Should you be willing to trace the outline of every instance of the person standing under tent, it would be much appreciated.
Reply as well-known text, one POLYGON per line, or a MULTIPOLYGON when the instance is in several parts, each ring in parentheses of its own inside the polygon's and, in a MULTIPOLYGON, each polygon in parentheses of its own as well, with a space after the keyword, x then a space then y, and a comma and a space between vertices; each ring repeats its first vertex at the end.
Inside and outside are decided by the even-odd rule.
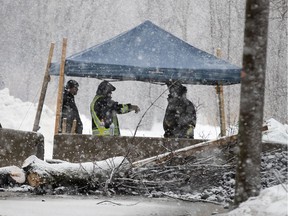
POLYGON ((191 101, 187 99, 186 95, 187 91, 187 88, 181 84, 177 83, 172 84, 170 81, 167 85, 169 89, 169 94, 167 99, 168 101, 168 106, 167 106, 163 123, 163 127, 165 132, 164 135, 165 138, 189 138, 194 139, 194 129, 196 125, 196 121, 197 119, 196 114, 196 110, 194 105, 191 101))
POLYGON ((66 85, 63 94, 62 112, 61 115, 61 130, 63 133, 62 129, 63 119, 67 119, 66 130, 65 132, 70 133, 74 133, 70 130, 72 130, 73 121, 76 120, 76 126, 75 133, 78 134, 82 134, 83 129, 83 125, 76 105, 74 96, 77 95, 79 85, 77 81, 73 80, 69 80, 66 85))
POLYGON ((141 110, 139 108, 137 105, 125 104, 120 104, 112 100, 112 91, 115 91, 116 89, 112 84, 105 80, 99 84, 99 85, 94 98, 90 105, 90 111, 92 119, 92 129, 93 135, 102 136, 120 136, 120 130, 118 121, 117 114, 122 114, 134 111, 137 113, 141 110))

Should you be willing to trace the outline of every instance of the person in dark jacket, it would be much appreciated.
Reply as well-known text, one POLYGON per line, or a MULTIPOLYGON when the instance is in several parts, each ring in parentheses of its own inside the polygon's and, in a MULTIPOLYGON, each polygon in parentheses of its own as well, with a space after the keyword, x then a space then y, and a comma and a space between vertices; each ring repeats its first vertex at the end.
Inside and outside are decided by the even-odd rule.
POLYGON ((168 106, 167 106, 163 123, 163 127, 165 132, 164 135, 165 138, 194 138, 194 129, 196 125, 196 111, 193 103, 186 98, 187 88, 181 84, 176 83, 172 84, 167 82, 169 89, 168 102, 168 106))
POLYGON ((90 106, 90 111, 92 119, 92 129, 93 135, 102 136, 114 136, 112 135, 119 136, 120 134, 119 124, 118 121, 117 114, 122 114, 127 113, 134 110, 137 114, 140 110, 138 106, 129 104, 120 104, 112 100, 112 91, 115 91, 116 89, 112 84, 105 80, 99 84, 99 85, 94 98, 90 106))
POLYGON ((75 133, 80 134, 82 134, 83 129, 83 125, 76 105, 74 96, 77 95, 79 85, 77 81, 73 80, 69 80, 66 85, 64 90, 63 97, 62 109, 61 122, 61 131, 62 129, 62 123, 64 118, 68 119, 67 120, 66 132, 69 133, 74 133, 70 130, 72 130, 73 121, 76 120, 76 126, 75 133))

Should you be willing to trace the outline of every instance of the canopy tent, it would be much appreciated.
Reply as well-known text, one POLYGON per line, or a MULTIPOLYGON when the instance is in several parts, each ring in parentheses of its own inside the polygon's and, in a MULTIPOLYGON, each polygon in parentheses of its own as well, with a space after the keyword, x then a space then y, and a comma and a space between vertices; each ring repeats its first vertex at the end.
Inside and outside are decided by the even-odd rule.
MULTIPOLYGON (((165 82, 169 80, 177 80, 185 84, 218 85, 218 84, 225 85, 240 83, 240 76, 241 68, 231 64, 208 53, 196 48, 157 26, 149 21, 145 21, 144 23, 107 41, 66 58, 65 63, 64 74, 68 76, 89 77, 103 79, 132 80, 154 82, 165 82)), ((59 75, 60 67, 60 63, 52 63, 50 70, 50 75, 59 75)))

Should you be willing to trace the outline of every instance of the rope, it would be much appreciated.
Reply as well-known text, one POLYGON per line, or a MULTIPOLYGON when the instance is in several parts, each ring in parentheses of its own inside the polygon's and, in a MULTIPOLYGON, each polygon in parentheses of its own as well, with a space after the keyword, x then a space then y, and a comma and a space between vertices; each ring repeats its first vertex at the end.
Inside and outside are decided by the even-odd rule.
POLYGON ((33 100, 26 113, 23 119, 22 120, 22 121, 18 129, 19 131, 22 126, 24 121, 25 121, 29 111, 31 110, 31 106, 34 105, 36 98, 39 94, 40 88, 41 87, 39 87, 35 95, 33 100))

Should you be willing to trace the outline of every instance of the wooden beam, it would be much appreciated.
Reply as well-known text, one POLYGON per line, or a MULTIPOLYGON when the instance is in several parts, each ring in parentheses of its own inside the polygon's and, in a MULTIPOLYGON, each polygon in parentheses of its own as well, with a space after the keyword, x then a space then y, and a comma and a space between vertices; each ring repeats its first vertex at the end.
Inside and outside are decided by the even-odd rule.
POLYGON ((140 167, 149 164, 157 164, 162 163, 174 157, 178 156, 185 157, 193 155, 195 152, 202 151, 213 148, 217 148, 221 146, 227 145, 228 143, 232 143, 237 141, 238 136, 236 135, 232 135, 234 136, 223 137, 219 139, 204 142, 194 145, 175 150, 175 151, 168 152, 152 157, 137 161, 132 163, 133 168, 134 167, 140 167))
POLYGON ((64 77, 64 73, 66 56, 67 42, 67 38, 63 38, 62 51, 61 61, 59 79, 58 91, 57 106, 56 110, 55 127, 54 134, 58 134, 59 133, 59 129, 61 117, 62 105, 63 95, 64 77))
POLYGON ((33 131, 36 132, 40 129, 39 124, 42 112, 44 102, 47 90, 48 84, 50 80, 49 70, 50 68, 55 44, 53 43, 51 43, 50 47, 49 56, 48 54, 48 59, 45 72, 43 81, 42 86, 41 92, 38 104, 38 106, 35 118, 33 127, 33 131))
MULTIPOLYGON (((219 110, 220 116, 220 125, 221 137, 226 136, 226 125, 225 112, 224 97, 224 93, 223 86, 222 84, 218 84, 216 87, 216 91, 218 95, 219 110)), ((216 50, 216 54, 218 58, 220 58, 222 57, 222 53, 220 48, 217 48, 216 50)))

